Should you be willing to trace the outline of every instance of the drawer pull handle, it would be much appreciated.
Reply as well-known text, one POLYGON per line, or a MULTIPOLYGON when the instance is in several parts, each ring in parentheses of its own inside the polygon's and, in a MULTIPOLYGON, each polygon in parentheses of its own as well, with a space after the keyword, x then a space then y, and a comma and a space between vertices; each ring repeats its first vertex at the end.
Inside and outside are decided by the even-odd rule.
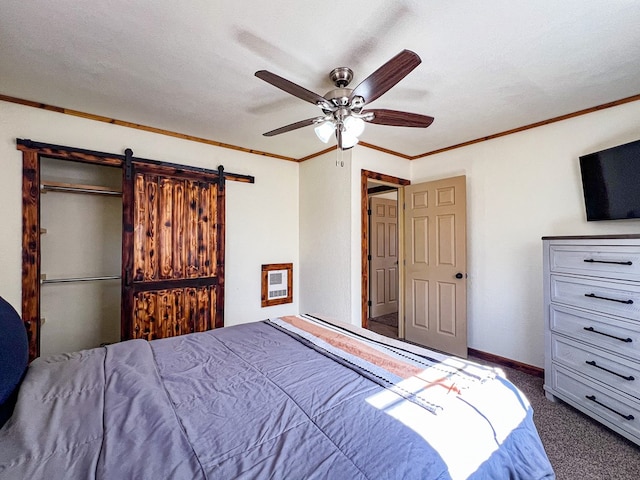
POLYGON ((633 261, 608 261, 602 260, 588 259, 584 259, 584 262, 591 263, 599 263, 610 264, 625 265, 629 265, 629 266, 633 265, 633 261))
POLYGON ((622 300, 605 297, 595 295, 594 293, 587 293, 589 294, 585 294, 585 297, 595 298, 610 301, 626 304, 634 304, 633 300, 630 299, 626 300, 622 300))
POLYGON ((627 343, 631 343, 633 340, 630 338, 623 338, 619 337, 609 334, 595 330, 593 327, 583 327, 584 330, 595 333, 601 335, 616 339, 617 340, 627 343))
POLYGON ((591 401, 601 406, 622 417, 626 419, 627 420, 634 420, 634 416, 630 414, 629 415, 625 415, 606 405, 596 400, 596 397, 593 395, 586 395, 586 398, 591 401))
POLYGON ((632 376, 626 376, 613 371, 598 365, 595 361, 586 361, 587 364, 593 366, 609 373, 615 375, 624 379, 628 381, 633 381, 636 379, 632 376))

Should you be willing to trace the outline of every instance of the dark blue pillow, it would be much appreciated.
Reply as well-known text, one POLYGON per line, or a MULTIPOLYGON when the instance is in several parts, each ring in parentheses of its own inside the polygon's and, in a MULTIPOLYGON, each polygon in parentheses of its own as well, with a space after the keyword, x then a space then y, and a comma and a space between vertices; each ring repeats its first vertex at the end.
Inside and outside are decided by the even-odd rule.
POLYGON ((25 327, 17 312, 10 304, 0 297, 0 428, 12 414, 17 395, 18 387, 26 371, 28 363, 28 341, 25 327))

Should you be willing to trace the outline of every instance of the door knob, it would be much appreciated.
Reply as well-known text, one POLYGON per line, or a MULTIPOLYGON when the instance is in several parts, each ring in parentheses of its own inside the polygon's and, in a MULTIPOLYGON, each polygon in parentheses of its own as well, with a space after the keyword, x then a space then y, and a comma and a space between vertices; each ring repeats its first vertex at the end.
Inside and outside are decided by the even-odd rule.
POLYGON ((463 277, 463 274, 459 272, 455 274, 455 278, 460 279, 464 278, 463 277))

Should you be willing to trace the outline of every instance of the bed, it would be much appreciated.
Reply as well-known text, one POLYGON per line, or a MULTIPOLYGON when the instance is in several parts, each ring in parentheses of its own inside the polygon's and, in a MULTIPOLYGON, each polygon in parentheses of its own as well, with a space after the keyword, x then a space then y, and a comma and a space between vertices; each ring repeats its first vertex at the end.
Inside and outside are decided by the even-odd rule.
POLYGON ((0 479, 45 478, 162 479, 544 479, 555 477, 532 420, 532 410, 526 398, 500 371, 379 336, 362 329, 308 315, 278 318, 155 341, 132 340, 95 349, 34 360, 20 383, 12 414, 0 431, 0 479))

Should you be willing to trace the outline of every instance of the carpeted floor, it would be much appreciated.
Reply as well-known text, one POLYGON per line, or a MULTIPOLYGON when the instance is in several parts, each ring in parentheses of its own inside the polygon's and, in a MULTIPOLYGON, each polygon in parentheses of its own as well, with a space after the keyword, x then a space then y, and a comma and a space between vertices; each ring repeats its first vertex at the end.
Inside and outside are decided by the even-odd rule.
POLYGON ((369 318, 369 329, 379 334, 389 337, 394 338, 398 338, 398 327, 397 312, 391 314, 374 318, 369 318))
MULTIPOLYGON (((559 480, 640 480, 640 447, 634 444, 563 402, 552 402, 546 399, 543 389, 543 379, 520 371, 494 364, 471 356, 470 359, 479 363, 492 365, 502 369, 509 380, 525 393, 534 410, 534 420, 542 441, 559 480)), ((379 317, 370 321, 370 329, 384 335, 397 338, 397 319, 394 327, 392 320, 379 317)))
POLYGON ((385 315, 380 316, 373 318, 368 319, 371 321, 398 328, 398 312, 394 312, 396 313, 392 313, 385 315))

